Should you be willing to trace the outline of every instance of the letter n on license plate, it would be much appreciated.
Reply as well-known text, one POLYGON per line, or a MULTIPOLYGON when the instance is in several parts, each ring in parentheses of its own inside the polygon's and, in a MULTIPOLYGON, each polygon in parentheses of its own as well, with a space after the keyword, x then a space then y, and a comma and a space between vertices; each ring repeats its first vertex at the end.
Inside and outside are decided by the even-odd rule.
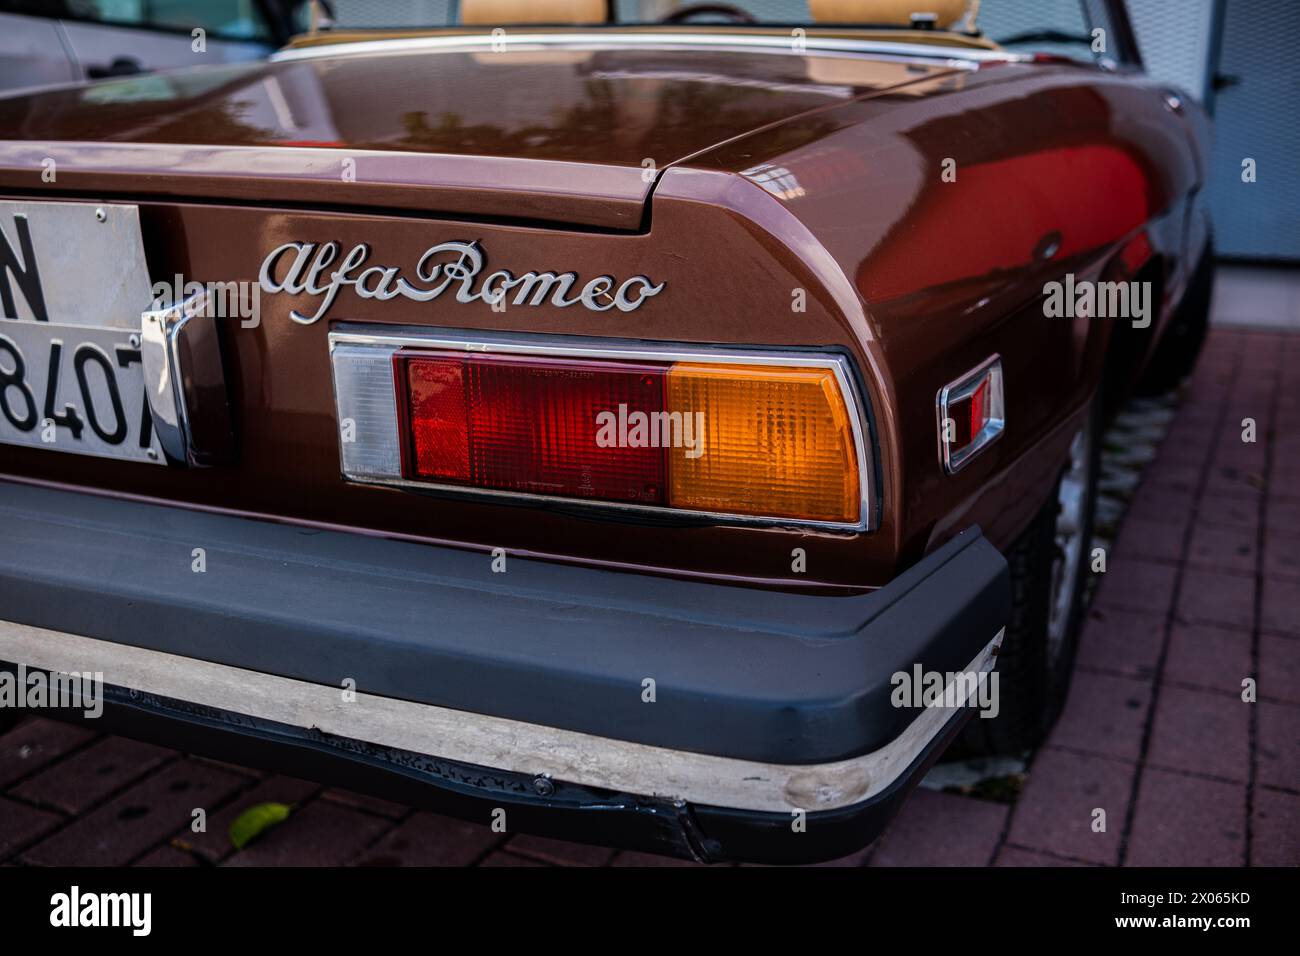
POLYGON ((150 286, 136 206, 116 204, 0 202, 0 443, 134 461, 164 463, 147 403, 139 337, 142 312, 151 307, 150 286))

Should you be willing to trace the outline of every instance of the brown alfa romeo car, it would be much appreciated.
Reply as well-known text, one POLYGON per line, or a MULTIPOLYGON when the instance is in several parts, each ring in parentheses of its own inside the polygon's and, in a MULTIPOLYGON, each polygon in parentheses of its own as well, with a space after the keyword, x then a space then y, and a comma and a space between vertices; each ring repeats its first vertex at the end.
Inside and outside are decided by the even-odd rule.
POLYGON ((1005 36, 983 23, 1008 2, 955 0, 797 0, 775 21, 726 4, 461 0, 456 23, 415 30, 315 30, 264 61, 123 78, 0 98, 0 656, 11 675, 103 675, 102 726, 224 759, 286 770, 502 827, 708 860, 810 861, 840 856, 874 839, 922 774, 957 737, 981 752, 1021 752, 1038 742, 1059 711, 1069 681, 1084 585, 1105 563, 1090 541, 1101 427, 1128 392, 1171 388, 1191 369, 1205 328, 1212 254, 1202 200, 1208 121, 1183 94, 1147 80, 1121 2, 1084 0, 1075 27, 1030 23, 1005 36))

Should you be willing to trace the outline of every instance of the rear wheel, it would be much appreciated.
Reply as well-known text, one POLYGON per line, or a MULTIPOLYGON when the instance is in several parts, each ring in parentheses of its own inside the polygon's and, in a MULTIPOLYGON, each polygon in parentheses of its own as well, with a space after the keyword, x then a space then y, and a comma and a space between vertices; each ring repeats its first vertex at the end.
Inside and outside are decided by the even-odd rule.
POLYGON ((1101 401, 1095 400, 1085 425, 1074 436, 1054 493, 1007 555, 1011 577, 1012 609, 998 658, 998 716, 990 719, 976 716, 968 724, 963 743, 969 749, 986 754, 1018 754, 1039 744, 1061 713, 1069 687, 1082 618, 1084 585, 1090 562, 1101 434, 1101 401))
POLYGON ((1144 396, 1153 396, 1163 394, 1177 387, 1193 370, 1202 349, 1208 329, 1213 290, 1215 262, 1212 244, 1208 245, 1190 281, 1177 311, 1170 321, 1166 330, 1137 386, 1137 393, 1144 396))

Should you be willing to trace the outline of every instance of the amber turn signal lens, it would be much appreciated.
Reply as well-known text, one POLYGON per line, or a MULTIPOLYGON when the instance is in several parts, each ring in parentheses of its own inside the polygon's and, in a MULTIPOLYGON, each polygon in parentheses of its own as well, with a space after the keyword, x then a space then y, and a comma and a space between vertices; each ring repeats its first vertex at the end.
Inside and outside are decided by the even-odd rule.
POLYGON ((833 371, 821 368, 677 363, 668 368, 664 401, 669 411, 690 415, 704 426, 703 443, 695 449, 669 448, 668 505, 674 508, 857 524, 860 518, 861 489, 852 421, 833 371))

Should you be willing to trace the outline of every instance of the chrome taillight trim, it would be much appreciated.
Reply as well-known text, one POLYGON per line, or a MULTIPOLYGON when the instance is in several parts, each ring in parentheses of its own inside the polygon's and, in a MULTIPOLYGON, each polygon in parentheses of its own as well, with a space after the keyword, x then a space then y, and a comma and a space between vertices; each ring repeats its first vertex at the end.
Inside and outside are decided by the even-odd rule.
POLYGON ((791 527, 837 531, 860 532, 873 530, 875 515, 874 461, 864 399, 856 385, 846 356, 719 348, 569 342, 552 338, 496 336, 479 333, 463 336, 441 334, 421 329, 384 329, 346 324, 334 327, 328 336, 340 447, 341 476, 352 483, 422 490, 440 490, 468 496, 568 504, 596 510, 708 518, 723 524, 791 527), (859 520, 855 523, 746 515, 486 489, 408 480, 402 474, 396 390, 392 370, 392 357, 399 348, 423 348, 454 351, 586 359, 646 360, 818 368, 832 370, 849 414, 859 473, 859 520), (344 440, 350 419, 352 441, 344 440))
POLYGON ((936 400, 936 422, 940 460, 947 474, 955 474, 1002 435, 1005 427, 1005 408, 1003 375, 1000 355, 995 353, 979 365, 939 390, 936 400), (945 438, 944 422, 950 418, 950 407, 973 394, 987 375, 989 382, 989 420, 973 438, 969 444, 954 452, 945 438))

